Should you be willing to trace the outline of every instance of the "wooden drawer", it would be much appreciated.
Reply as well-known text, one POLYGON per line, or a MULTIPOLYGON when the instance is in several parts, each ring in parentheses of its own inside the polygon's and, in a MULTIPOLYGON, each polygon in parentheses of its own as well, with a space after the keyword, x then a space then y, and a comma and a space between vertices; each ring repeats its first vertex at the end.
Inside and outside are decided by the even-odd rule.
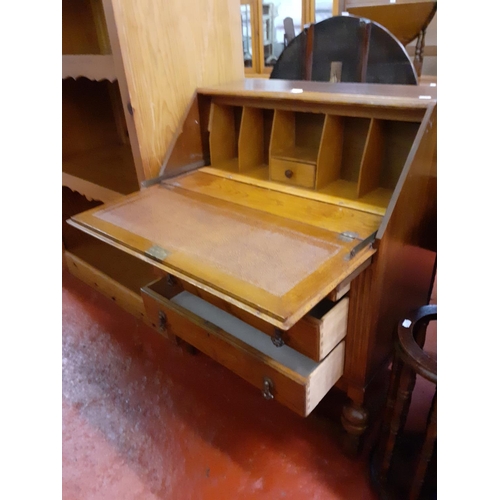
POLYGON ((315 188, 316 165, 312 164, 286 160, 271 157, 270 162, 270 179, 273 181, 277 181, 287 183, 291 185, 299 186, 309 188, 315 188))
MULTIPOLYGON (((315 361, 320 361, 325 358, 340 341, 344 339, 347 331, 347 324, 349 297, 339 295, 336 300, 325 299, 321 301, 314 308, 287 331, 281 331, 262 319, 235 306, 201 289, 182 280, 181 285, 183 289, 197 296, 249 324, 269 336, 268 342, 273 344, 277 348, 286 345, 315 361)), ((348 291, 349 287, 344 287, 344 293, 348 291)))
POLYGON ((166 288, 164 280, 159 280, 141 289, 147 315, 161 333, 175 334, 233 372, 263 391, 264 397, 276 400, 302 416, 307 416, 342 375, 344 363, 344 341, 340 342, 321 363, 315 362, 286 345, 278 349, 271 343, 266 335, 255 328, 223 310, 186 291, 175 294, 178 290, 174 287, 166 288))

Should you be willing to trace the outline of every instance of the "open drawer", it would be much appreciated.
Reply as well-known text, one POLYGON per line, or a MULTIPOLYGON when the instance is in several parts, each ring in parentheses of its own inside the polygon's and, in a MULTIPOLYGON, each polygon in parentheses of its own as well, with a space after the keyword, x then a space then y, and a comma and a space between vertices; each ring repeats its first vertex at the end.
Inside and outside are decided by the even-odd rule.
POLYGON ((263 333, 269 336, 268 342, 273 344, 277 349, 285 345, 318 362, 324 359, 339 342, 346 336, 349 301, 348 296, 340 295, 332 299, 331 295, 323 299, 287 331, 283 331, 258 317, 231 304, 189 283, 178 280, 183 289, 209 303, 247 323, 263 333))
POLYGON ((326 358, 320 363, 315 362, 285 345, 279 349, 275 348, 264 333, 208 302, 176 286, 169 286, 167 280, 163 278, 144 287, 141 291, 147 315, 161 333, 167 333, 176 335, 249 382, 261 390, 265 399, 275 399, 300 415, 307 416, 343 374, 344 358, 344 341, 339 342, 326 358))

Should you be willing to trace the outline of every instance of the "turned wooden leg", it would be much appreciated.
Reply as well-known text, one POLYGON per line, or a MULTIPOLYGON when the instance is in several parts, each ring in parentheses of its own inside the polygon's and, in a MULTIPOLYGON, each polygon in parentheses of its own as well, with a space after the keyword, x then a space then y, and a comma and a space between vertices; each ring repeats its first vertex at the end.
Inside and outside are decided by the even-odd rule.
POLYGON ((425 30, 422 30, 418 35, 416 46, 415 48, 414 65, 417 75, 420 79, 423 63, 423 57, 425 42, 425 30))
POLYGON ((404 365, 400 369, 400 373, 399 380, 394 379, 394 382, 397 386, 396 397, 391 409, 390 415, 387 422, 388 426, 386 438, 382 442, 382 450, 383 454, 380 466, 380 480, 382 484, 386 481, 390 467, 394 450, 400 431, 404 428, 406 421, 411 400, 412 393, 415 383, 416 376, 412 369, 404 365))
POLYGON ((353 457, 359 454, 362 436, 367 429, 368 421, 368 413, 365 408, 351 400, 343 407, 341 418, 342 424, 346 432, 343 445, 345 454, 353 457))

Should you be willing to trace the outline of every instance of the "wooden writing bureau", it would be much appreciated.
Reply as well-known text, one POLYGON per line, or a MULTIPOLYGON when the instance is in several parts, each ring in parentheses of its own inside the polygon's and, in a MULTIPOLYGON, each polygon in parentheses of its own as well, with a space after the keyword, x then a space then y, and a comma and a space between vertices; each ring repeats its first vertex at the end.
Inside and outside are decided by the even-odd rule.
POLYGON ((184 118, 183 124, 164 164, 160 178, 144 182, 140 191, 72 217, 70 224, 166 272, 162 278, 141 288, 146 314, 161 333, 182 338, 261 390, 265 398, 273 398, 303 416, 307 416, 334 385, 346 392, 350 399, 343 411, 342 422, 354 446, 367 426, 366 392, 379 369, 387 365, 395 322, 409 309, 427 302, 435 263, 436 145, 436 95, 432 87, 341 84, 252 79, 244 82, 199 90, 184 118))

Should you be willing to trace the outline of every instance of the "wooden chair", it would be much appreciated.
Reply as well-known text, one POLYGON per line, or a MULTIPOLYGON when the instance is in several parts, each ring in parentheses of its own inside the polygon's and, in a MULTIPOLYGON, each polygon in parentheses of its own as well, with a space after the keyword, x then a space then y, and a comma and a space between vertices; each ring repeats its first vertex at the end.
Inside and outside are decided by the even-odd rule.
POLYGON ((420 496, 429 463, 433 455, 437 441, 437 363, 436 358, 423 351, 427 327, 429 322, 437 319, 437 305, 426 305, 413 312, 400 322, 397 329, 397 340, 389 390, 379 443, 375 450, 372 462, 372 478, 385 498, 390 490, 390 472, 398 441, 405 426, 417 373, 436 385, 436 391, 434 395, 428 417, 425 435, 408 496, 409 500, 417 500, 420 496))
POLYGON ((413 63, 420 78, 422 68, 425 42, 426 30, 436 13, 437 9, 437 0, 400 0, 396 3, 389 0, 345 0, 344 9, 345 11, 357 16, 367 18, 378 23, 386 28, 406 47, 416 39, 417 40, 413 63))

